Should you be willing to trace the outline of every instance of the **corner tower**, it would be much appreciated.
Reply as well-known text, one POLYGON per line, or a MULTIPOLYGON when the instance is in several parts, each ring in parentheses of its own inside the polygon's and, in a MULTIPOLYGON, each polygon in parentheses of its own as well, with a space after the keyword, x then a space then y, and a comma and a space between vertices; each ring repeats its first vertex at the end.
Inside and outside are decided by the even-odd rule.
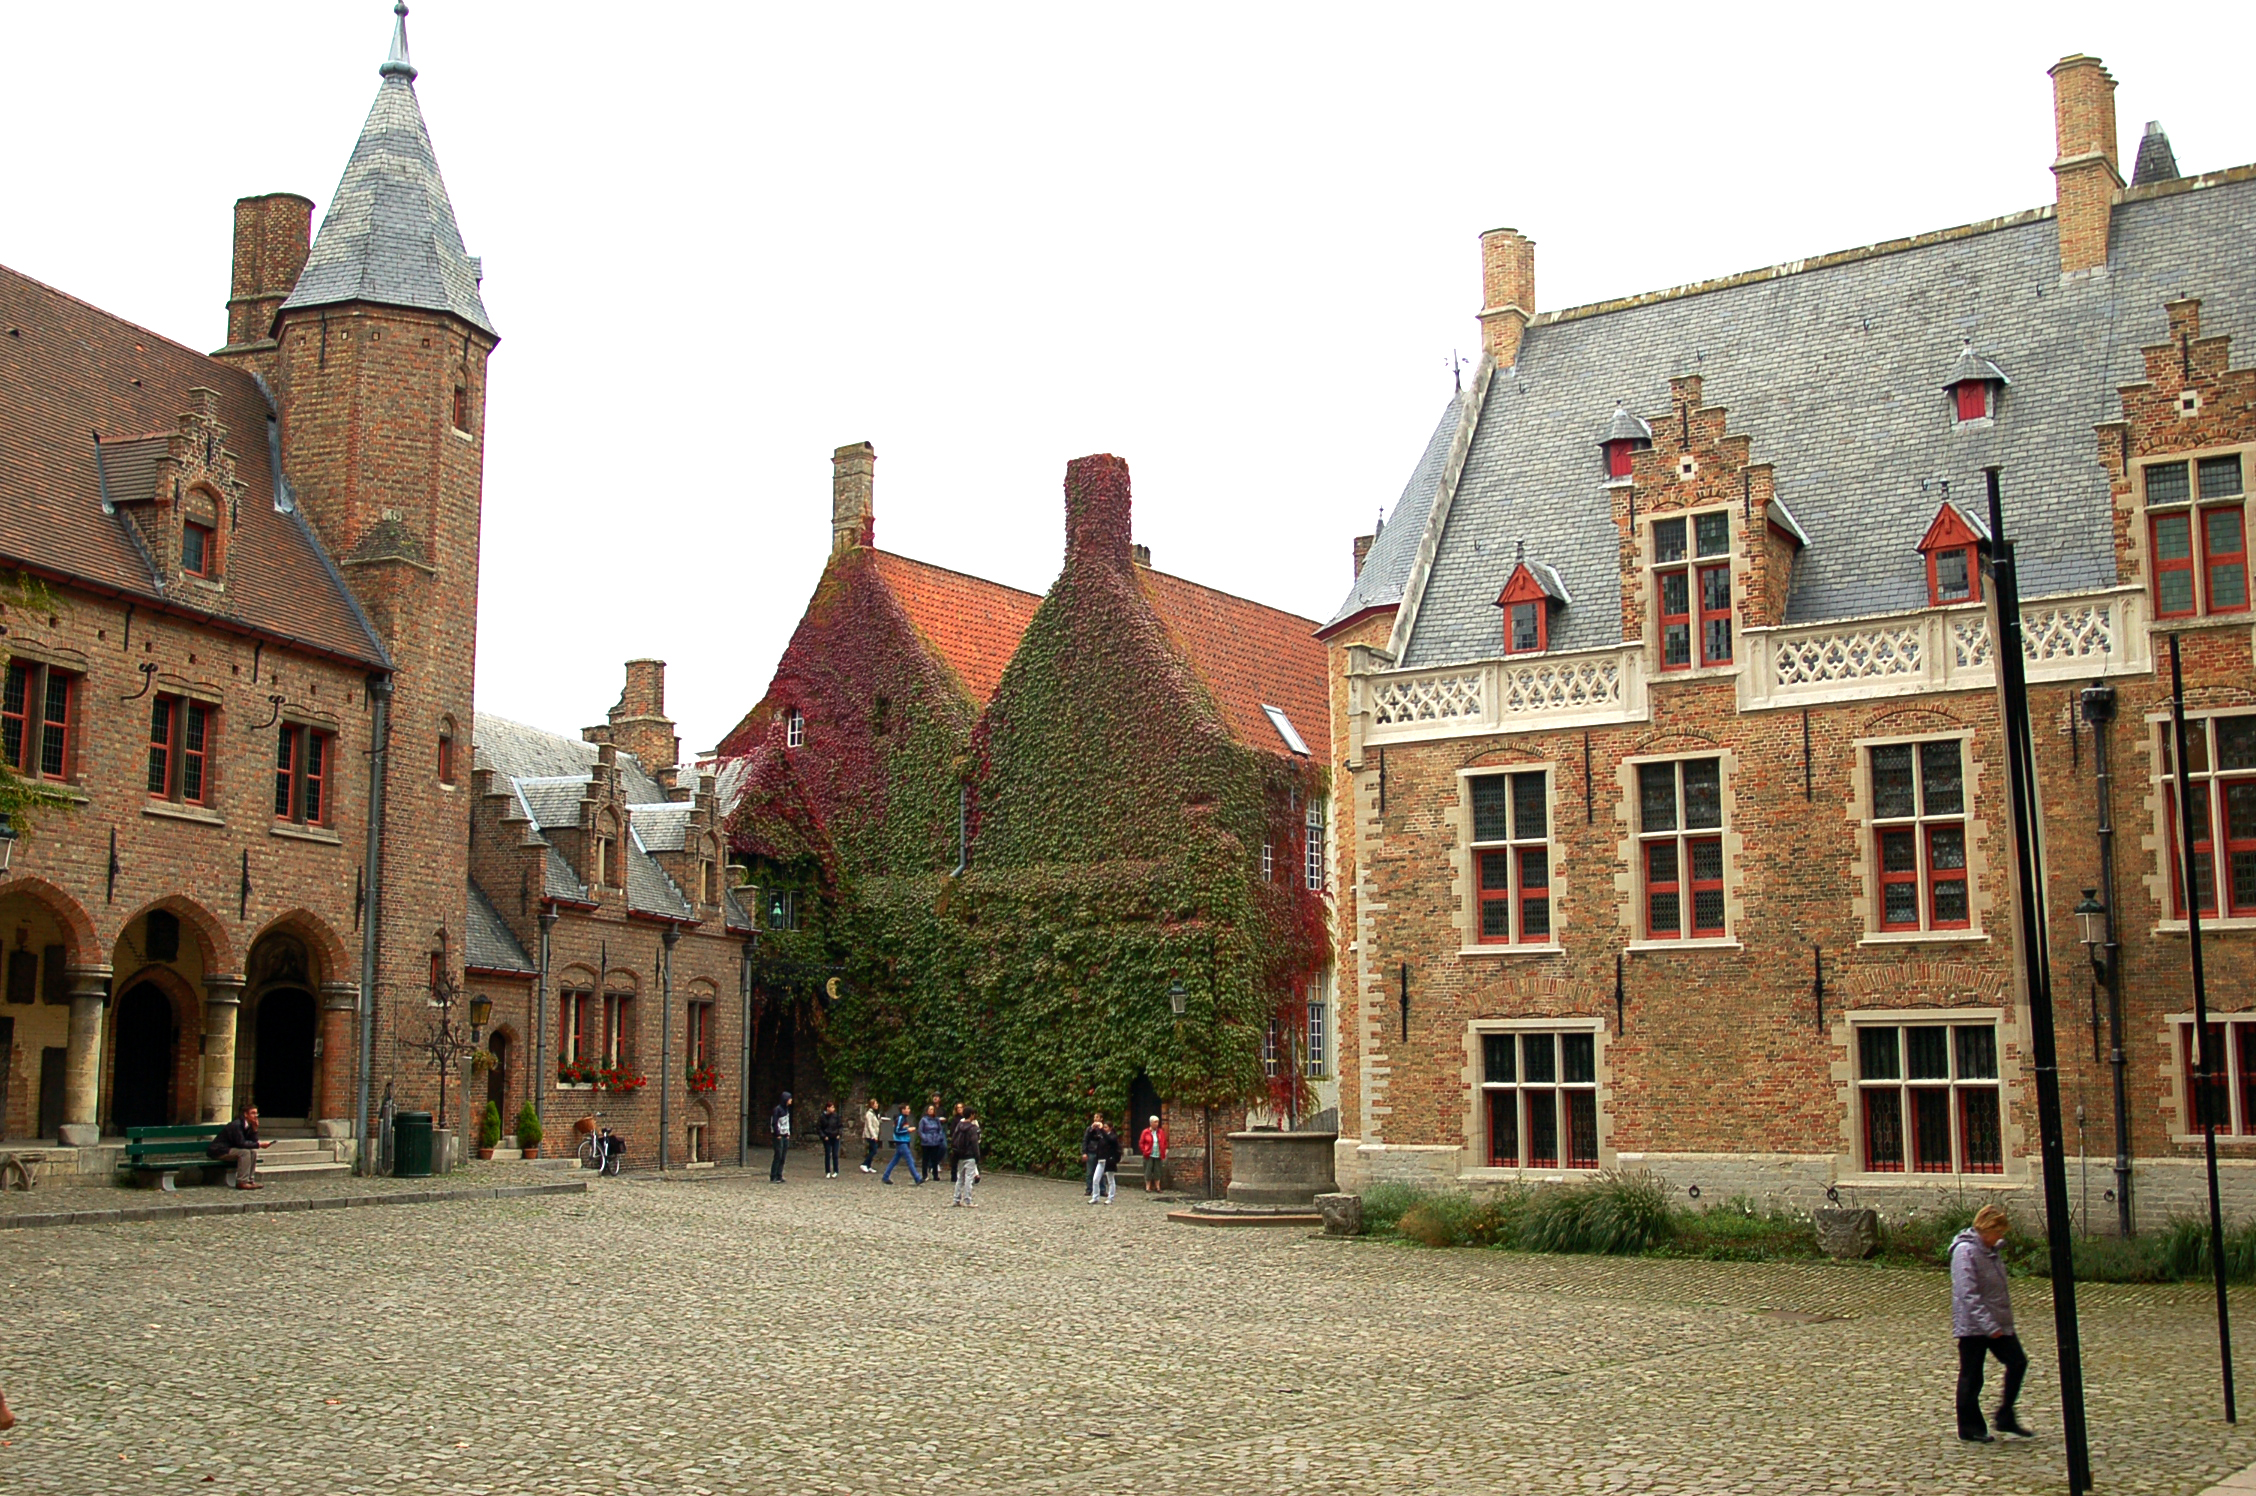
MULTIPOLYGON (((377 1085, 392 1066, 385 1046, 399 1037, 398 1006, 427 985, 436 931, 444 927, 458 956, 467 912, 468 766, 454 763, 453 745, 471 742, 487 363, 498 339, 481 301, 479 263, 467 253, 418 103, 401 2, 376 98, 313 241, 267 328, 230 326, 231 354, 244 336, 272 339, 237 356, 263 361, 278 410, 282 469, 293 501, 337 564, 393 661, 385 782, 377 987, 377 1085)), ((357 779, 378 716, 363 705, 339 742, 348 786, 357 779)), ((260 250, 257 265, 288 264, 288 254, 260 250)), ((238 227, 276 216, 239 211, 238 227)), ((264 284, 238 292, 255 309, 264 284)))

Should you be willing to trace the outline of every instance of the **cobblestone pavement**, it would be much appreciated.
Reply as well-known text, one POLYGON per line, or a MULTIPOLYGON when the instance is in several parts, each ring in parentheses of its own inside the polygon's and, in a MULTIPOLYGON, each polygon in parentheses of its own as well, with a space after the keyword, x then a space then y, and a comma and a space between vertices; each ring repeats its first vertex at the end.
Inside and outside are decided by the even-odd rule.
MULTIPOLYGON (((799 1176, 779 1188, 755 1171, 680 1183, 626 1177, 579 1196, 50 1229, 13 1236, 0 1293, 0 1377, 24 1421, 0 1450, 0 1490, 12 1493, 812 1493, 1515 1492, 2026 1492, 2064 1490, 2048 1304, 2041 1282, 2014 1285, 2034 1366, 2024 1409, 2035 1443, 1964 1447, 1954 1439, 1944 1277, 1859 1266, 1680 1263, 1447 1252, 1173 1224, 1140 1192, 1091 1209, 1069 1183, 991 1176, 975 1213, 947 1208, 945 1189, 799 1176)), ((2209 1307, 2200 1289, 2085 1287, 2085 1350, 2099 1491, 2197 1492, 2256 1460, 2256 1436, 2221 1424, 2209 1307)))
POLYGON ((349 1173, 263 1174, 263 1190, 239 1193, 225 1183, 182 1186, 173 1192, 121 1184, 110 1176, 72 1176, 43 1180, 33 1190, 0 1189, 0 1223, 13 1216, 33 1216, 56 1212, 152 1208, 226 1201, 267 1202, 303 1198, 325 1198, 538 1184, 593 1177, 571 1159, 536 1162, 471 1160, 440 1176, 419 1178, 361 1177, 349 1173))

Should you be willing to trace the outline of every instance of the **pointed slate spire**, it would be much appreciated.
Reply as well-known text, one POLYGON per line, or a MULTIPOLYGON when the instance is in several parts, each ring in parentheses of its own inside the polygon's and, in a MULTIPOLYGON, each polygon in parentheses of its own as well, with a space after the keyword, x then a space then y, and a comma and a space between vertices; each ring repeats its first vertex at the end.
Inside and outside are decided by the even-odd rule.
POLYGON ((359 302, 448 312, 493 335, 480 293, 481 264, 466 252, 413 86, 417 71, 409 60, 404 0, 399 0, 389 54, 380 67, 379 91, 285 310, 359 302))
POLYGON ((2169 139, 2158 121, 2148 121, 2135 161, 2132 186, 2143 186, 2153 183, 2177 180, 2180 174, 2169 139))

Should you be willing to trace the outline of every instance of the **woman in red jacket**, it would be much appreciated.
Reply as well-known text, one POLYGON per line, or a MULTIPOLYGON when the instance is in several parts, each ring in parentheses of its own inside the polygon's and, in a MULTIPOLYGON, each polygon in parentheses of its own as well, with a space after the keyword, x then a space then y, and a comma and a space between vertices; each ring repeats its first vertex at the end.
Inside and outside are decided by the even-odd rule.
POLYGON ((1153 1115, 1140 1136, 1139 1151, 1144 1157, 1144 1186, 1147 1192, 1158 1193, 1164 1188, 1164 1160, 1166 1155, 1167 1137, 1159 1116, 1153 1115))

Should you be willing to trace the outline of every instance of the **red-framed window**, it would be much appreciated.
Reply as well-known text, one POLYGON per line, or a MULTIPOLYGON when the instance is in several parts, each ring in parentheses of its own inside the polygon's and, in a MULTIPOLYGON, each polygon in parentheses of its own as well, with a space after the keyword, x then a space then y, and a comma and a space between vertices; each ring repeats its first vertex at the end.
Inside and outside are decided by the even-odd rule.
POLYGON ((608 1067, 620 1066, 631 1061, 633 1046, 633 995, 626 993, 606 993, 603 999, 603 1040, 602 1063, 608 1067))
POLYGON ((1963 422, 1984 419, 1991 415, 1991 383, 1986 380, 1965 380, 1954 386, 1956 420, 1963 422))
MULTIPOLYGON (((2234 917, 2256 917, 2256 713, 2191 718, 2187 720, 2187 773, 2195 868, 2195 899, 2204 916, 2218 916, 2220 889, 2226 898, 2222 913, 2234 917)), ((2164 781, 2165 843, 2174 917, 2184 919, 2186 909, 2173 729, 2169 721, 2157 723, 2164 781)))
POLYGON ((2157 617, 2192 617, 2197 611, 2192 533, 2194 515, 2189 509, 2150 516, 2155 576, 2157 617))
POLYGON ((8 766, 22 772, 26 767, 26 749, 36 738, 36 723, 30 718, 29 705, 32 695, 33 667, 11 662, 7 667, 4 696, 0 696, 0 754, 4 754, 8 766))
POLYGON ((1879 890, 1879 928, 1891 932, 1966 929, 1971 925, 1962 740, 1951 738, 1912 743, 1873 745, 1866 754, 1871 777, 1872 825, 1879 890))
POLYGON ((2185 1098, 2184 1132, 2200 1133, 2205 1117, 2213 1119, 2218 1133, 2243 1137, 2256 1135, 2256 1018, 2242 1015, 2214 1018, 2208 1027, 2210 1049, 2206 1055, 2196 1056, 2193 1040, 2196 1026, 2189 1020, 2179 1020, 2178 1056, 2182 1094, 2185 1098))
POLYGON ((687 1004, 687 1024, 685 1036, 685 1054, 688 1068, 692 1071, 706 1067, 711 1048, 712 1024, 714 1006, 713 1002, 692 1000, 687 1004))
POLYGON ((1931 606, 1980 600, 1980 577, 1974 546, 1966 545, 1939 549, 1929 554, 1929 577, 1931 606))
POLYGON ((469 393, 466 384, 453 385, 452 396, 452 423, 455 430, 466 432, 470 431, 470 412, 469 393))
POLYGON ((328 825, 332 811, 334 767, 334 734, 308 725, 286 723, 279 729, 275 775, 274 811, 276 819, 313 826, 328 825))
POLYGON ((2201 508, 2204 597, 2208 612, 2215 614, 2246 612, 2249 607, 2246 530, 2244 508, 2239 504, 2201 508))
POLYGON ((160 695, 153 700, 148 758, 147 790, 150 796, 198 805, 208 802, 208 746, 214 712, 206 703, 174 695, 160 695))
POLYGON ((436 769, 439 783, 450 786, 456 783, 455 753, 455 739, 452 725, 450 721, 442 729, 437 740, 436 769))
POLYGON ((1608 479, 1626 479, 1633 475, 1633 459, 1636 443, 1628 438, 1605 442, 1603 446, 1608 479))
POLYGON ((1857 1028, 1857 1109, 1864 1170, 1873 1173, 2001 1173, 2003 1167, 2002 1120, 1996 1023, 1975 1023, 1858 1023, 1857 1028))
POLYGON ((1541 602, 1533 600, 1506 604, 1505 654, 1541 652, 1546 648, 1546 610, 1541 602))
POLYGON ((560 1043, 559 1056, 561 1063, 573 1065, 591 1064, 596 1056, 597 1023, 601 1017, 594 1007, 594 995, 591 990, 567 988, 561 990, 559 996, 560 1043))
POLYGON ((1652 521, 1661 669, 1675 670, 1731 664, 1733 657, 1733 636, 1728 512, 1719 510, 1691 516, 1678 515, 1652 521))
POLYGON ((1723 813, 1719 759, 1705 758, 1643 764, 1638 767, 1640 856, 1645 933, 1647 939, 1720 938, 1728 934, 1724 890, 1723 813))
POLYGON ((2149 534, 2157 618, 2174 618, 2247 612, 2251 606, 2242 454, 2231 454, 2150 464, 2142 470, 2143 497, 2149 512, 2149 534))
POLYGON ((214 527, 194 521, 186 521, 183 526, 182 571, 202 578, 211 576, 216 568, 218 542, 214 527))
POLYGON ((1473 821, 1472 842, 1478 897, 1477 940, 1484 944, 1553 944, 1550 874, 1551 858, 1546 769, 1515 772, 1476 774, 1466 780, 1473 821))
POLYGON ((1595 1067, 1596 1033, 1590 1029, 1546 1032, 1495 1032, 1482 1034, 1482 1100, 1489 1167, 1537 1169, 1596 1169, 1599 1165, 1598 1113, 1599 1101, 1595 1067))
POLYGON ((53 667, 23 661, 8 665, 4 693, 0 693, 0 748, 9 766, 30 777, 58 780, 69 778, 75 766, 80 677, 53 667))

